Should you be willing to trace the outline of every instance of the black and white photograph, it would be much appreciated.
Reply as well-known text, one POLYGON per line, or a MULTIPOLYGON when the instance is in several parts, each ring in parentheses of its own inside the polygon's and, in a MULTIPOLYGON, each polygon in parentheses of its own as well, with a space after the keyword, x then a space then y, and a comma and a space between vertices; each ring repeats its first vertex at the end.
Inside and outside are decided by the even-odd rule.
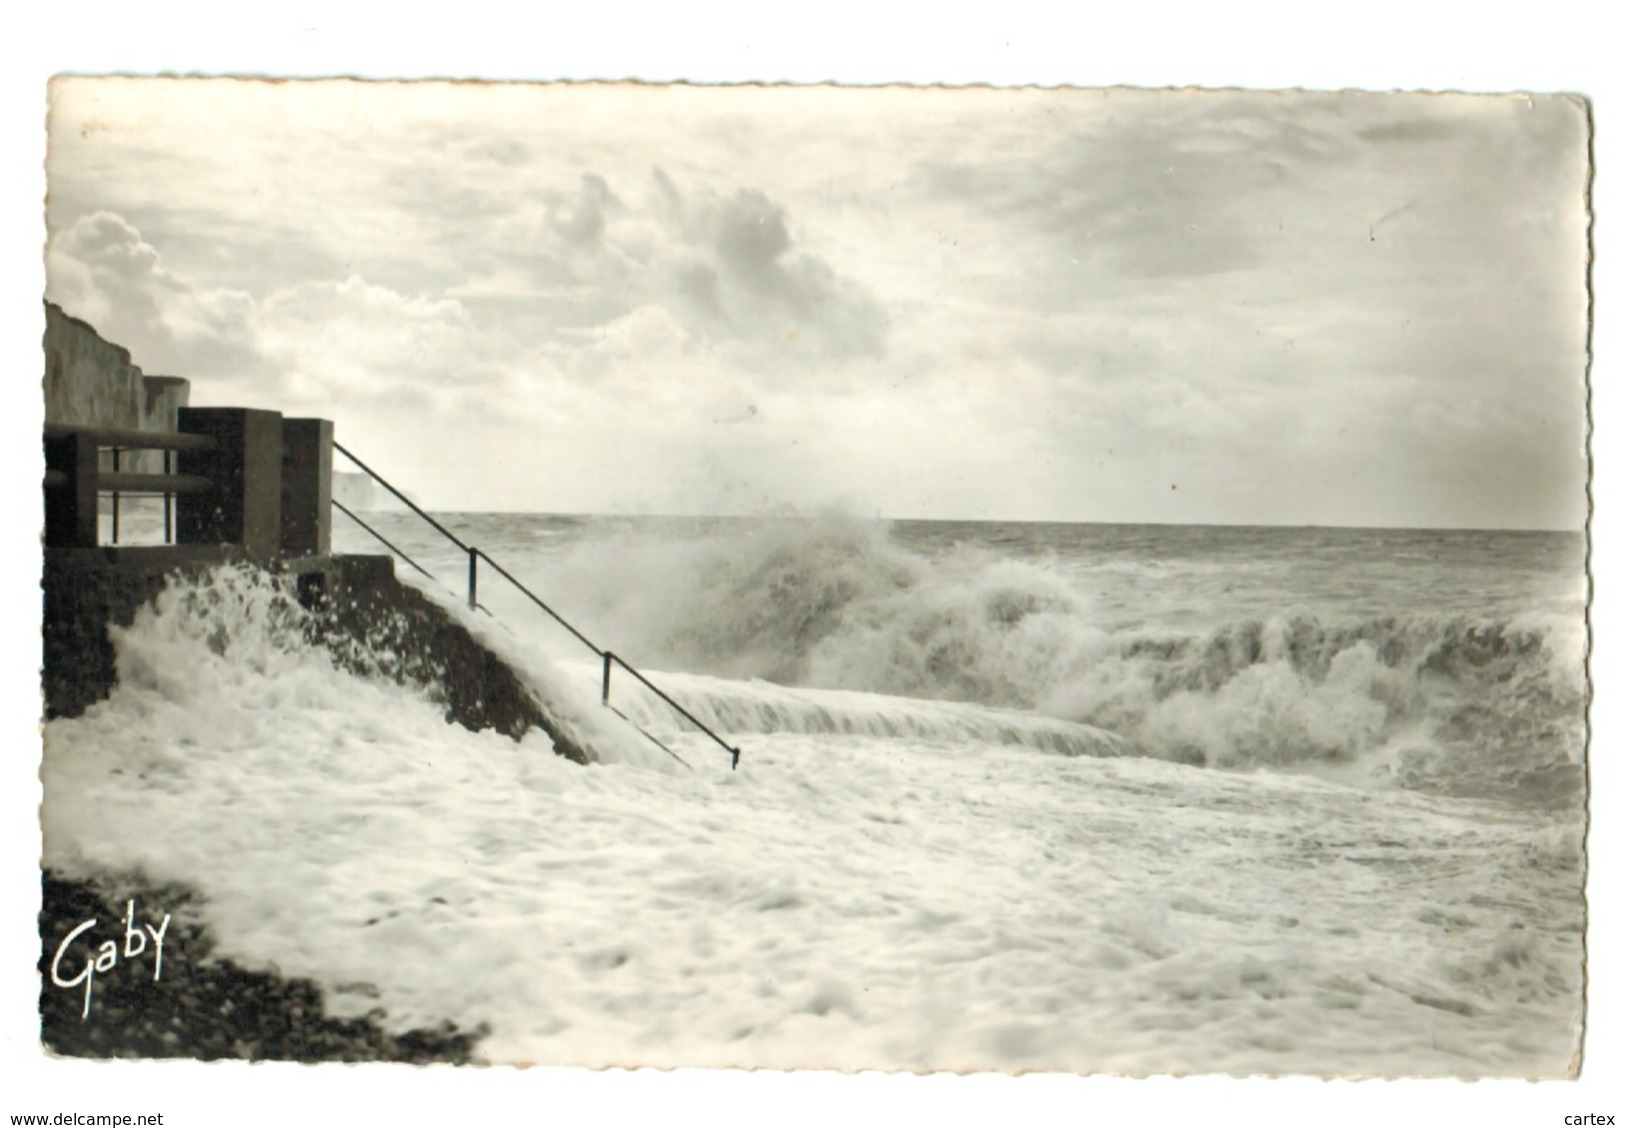
POLYGON ((1145 1122, 1606 1124, 1618 1110, 1609 554, 1608 97, 1594 37, 1563 4, 1525 24, 1381 4, 1304 26, 1284 9, 1129 14, 686 11, 376 16, 339 4, 256 14, 52 14, 11 74, 10 257, 14 536, 6 893, 0 949, 12 1123, 590 1123, 1145 1122))
POLYGON ((1588 103, 1574 96, 1211 90, 742 87, 60 77, 49 90, 41 1009, 46 1045, 62 1055, 671 1067, 1560 1079, 1577 1071, 1585 1016, 1588 103))

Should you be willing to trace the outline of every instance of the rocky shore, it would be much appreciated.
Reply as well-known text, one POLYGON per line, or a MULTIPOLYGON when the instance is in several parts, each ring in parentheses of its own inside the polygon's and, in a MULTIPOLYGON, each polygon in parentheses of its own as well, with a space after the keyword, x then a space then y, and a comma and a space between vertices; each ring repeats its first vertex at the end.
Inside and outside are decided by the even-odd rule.
POLYGON ((313 981, 246 969, 228 960, 210 958, 215 945, 201 914, 198 895, 183 887, 110 880, 93 886, 45 873, 40 917, 41 1037, 45 1048, 59 1055, 94 1058, 171 1058, 365 1062, 372 1061, 470 1063, 484 1030, 461 1031, 451 1024, 394 1034, 380 1027, 381 1009, 358 1019, 327 1016, 321 987, 313 981), (125 905, 132 900, 142 906, 159 906, 172 917, 164 935, 162 973, 155 981, 152 951, 142 950, 140 958, 122 958, 125 905), (90 1014, 86 1016, 83 984, 63 988, 52 982, 52 965, 63 942, 77 927, 93 919, 99 923, 59 966, 60 977, 72 981, 113 935, 120 937, 117 963, 94 972, 90 1014))

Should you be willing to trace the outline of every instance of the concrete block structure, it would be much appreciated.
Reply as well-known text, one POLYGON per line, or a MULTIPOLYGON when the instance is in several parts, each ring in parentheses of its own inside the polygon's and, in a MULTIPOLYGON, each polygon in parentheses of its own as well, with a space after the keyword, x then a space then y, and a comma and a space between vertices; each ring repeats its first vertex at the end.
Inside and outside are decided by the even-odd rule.
POLYGON ((282 426, 281 552, 290 556, 327 555, 331 550, 333 424, 327 420, 310 418, 284 419, 282 426))
POLYGON ((216 442, 213 451, 179 451, 177 466, 179 473, 209 478, 213 488, 204 493, 181 495, 176 502, 176 541, 181 544, 237 545, 251 559, 264 560, 281 555, 283 478, 283 419, 279 413, 255 409, 235 408, 184 408, 178 413, 181 432, 208 437, 216 442))

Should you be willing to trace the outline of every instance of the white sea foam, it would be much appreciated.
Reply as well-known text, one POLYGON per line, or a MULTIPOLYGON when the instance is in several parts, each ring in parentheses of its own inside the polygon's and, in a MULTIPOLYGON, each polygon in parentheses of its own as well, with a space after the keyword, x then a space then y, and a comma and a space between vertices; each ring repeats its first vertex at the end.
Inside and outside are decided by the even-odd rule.
MULTIPOLYGON (((137 869, 199 888, 223 956, 320 980, 339 1012, 384 1007, 388 1025, 490 1024, 480 1050, 494 1060, 604 1064, 1532 1075, 1566 1074, 1576 1042, 1580 977, 1579 820, 1532 816, 1499 802, 1354 789, 1306 776, 1216 771, 1143 758, 1047 755, 978 727, 1003 713, 847 693, 815 695, 679 675, 672 688, 728 724, 756 717, 740 771, 728 771, 696 733, 663 732, 697 769, 662 773, 627 764, 580 767, 556 757, 539 734, 518 743, 449 726, 424 692, 341 672, 285 620, 292 612, 271 588, 227 580, 174 593, 116 637, 122 680, 110 700, 45 728, 45 862, 66 875, 137 869), (876 736, 863 715, 908 731, 876 736), (799 709, 788 727, 757 722, 799 709)), ((591 668, 546 672, 539 694, 587 712, 591 668)), ((641 720, 662 722, 650 702, 627 699, 641 720)), ((1371 674, 1362 664, 1336 675, 1357 682, 1371 674)))
POLYGON ((861 691, 1030 712, 1111 732, 1144 755, 1227 768, 1270 767, 1323 773, 1341 781, 1478 794, 1496 791, 1544 802, 1562 793, 1577 804, 1584 742, 1584 625, 1559 567, 1544 581, 1549 597, 1531 607, 1526 595, 1547 545, 1515 536, 1286 531, 1280 551, 1262 553, 1263 530, 1241 539, 1222 530, 1134 530, 1117 534, 1136 554, 1095 552, 1084 535, 1065 557, 1067 530, 994 525, 972 544, 973 526, 950 526, 925 553, 904 548, 884 524, 838 515, 703 528, 620 526, 532 564, 547 590, 633 659, 660 668, 816 690, 861 691), (1171 590, 1208 596, 1213 606, 1198 623, 1183 609, 1162 622, 1151 614, 1171 590), (1460 610, 1462 574, 1482 581, 1484 610, 1460 610), (1368 612, 1375 591, 1389 602, 1381 614, 1368 612), (1394 558, 1396 538, 1416 549, 1394 558))
MULTIPOLYGON (((1115 756, 1134 754, 1133 746, 1111 732, 1034 713, 953 702, 908 699, 854 691, 790 688, 759 681, 741 682, 700 675, 653 671, 652 677, 668 695, 711 729, 743 734, 789 733, 815 735, 831 734, 958 743, 1005 744, 1068 755, 1115 756)), ((687 727, 682 716, 648 690, 624 677, 615 680, 615 704, 637 723, 671 732, 687 727)), ((598 666, 562 662, 560 671, 574 678, 580 690, 598 682, 598 666)))

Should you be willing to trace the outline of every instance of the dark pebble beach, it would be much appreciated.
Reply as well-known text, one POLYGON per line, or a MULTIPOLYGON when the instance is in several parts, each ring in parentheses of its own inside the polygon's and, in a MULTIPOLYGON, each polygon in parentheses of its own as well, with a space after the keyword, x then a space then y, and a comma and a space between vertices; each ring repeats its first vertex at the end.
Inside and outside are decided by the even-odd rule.
POLYGON ((328 1016, 321 987, 312 981, 239 966, 229 960, 211 958, 215 945, 201 914, 199 896, 184 887, 113 881, 93 886, 63 879, 44 873, 40 916, 41 1038, 46 1049, 58 1055, 88 1058, 164 1058, 469 1064, 484 1030, 462 1031, 451 1024, 393 1034, 380 1027, 381 1010, 356 1019, 328 1016), (116 939, 123 946, 125 906, 131 899, 137 903, 137 919, 172 914, 164 939, 161 977, 155 981, 152 943, 145 952, 94 974, 90 1013, 86 1017, 84 985, 64 987, 52 983, 52 964, 65 938, 86 920, 98 921, 63 958, 59 974, 72 981, 104 941, 116 939))

